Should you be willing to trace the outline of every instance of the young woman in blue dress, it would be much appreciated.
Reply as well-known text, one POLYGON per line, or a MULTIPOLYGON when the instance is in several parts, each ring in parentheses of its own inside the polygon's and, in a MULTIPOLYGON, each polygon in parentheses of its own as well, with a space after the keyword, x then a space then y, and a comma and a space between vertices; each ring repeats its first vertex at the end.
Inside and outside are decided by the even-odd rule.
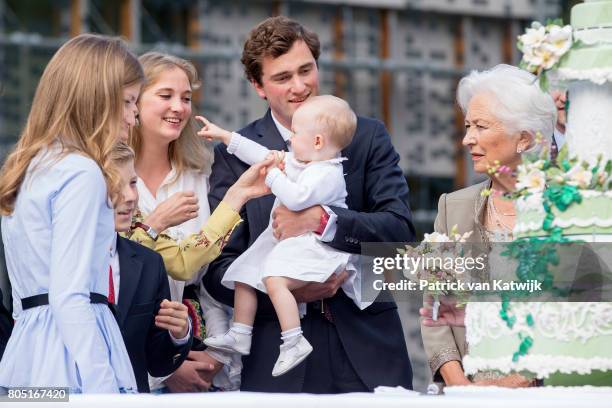
POLYGON ((2 214, 2 237, 12 289, 15 326, 0 364, 0 388, 21 387, 68 387, 71 392, 94 393, 136 392, 136 385, 132 368, 118 326, 108 305, 109 281, 109 252, 114 233, 113 204, 119 189, 120 177, 109 156, 117 140, 127 140, 130 129, 136 122, 136 103, 144 77, 141 66, 122 40, 94 35, 80 35, 65 43, 53 57, 45 69, 38 85, 27 122, 14 151, 8 156, 0 175, 0 210, 2 214))

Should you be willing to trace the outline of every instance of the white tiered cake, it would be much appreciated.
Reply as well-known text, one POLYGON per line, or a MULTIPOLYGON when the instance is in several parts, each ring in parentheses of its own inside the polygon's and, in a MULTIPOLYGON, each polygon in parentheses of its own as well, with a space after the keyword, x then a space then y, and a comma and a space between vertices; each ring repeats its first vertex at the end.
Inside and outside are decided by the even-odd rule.
MULTIPOLYGON (((463 362, 466 374, 490 370, 502 373, 519 372, 548 380, 551 385, 612 385, 612 304, 603 302, 575 303, 525 303, 511 302, 509 308, 516 321, 511 330, 500 317, 500 303, 475 303, 468 305, 466 313, 466 327, 469 352, 463 362), (517 358, 517 352, 527 336, 529 344, 517 358)), ((566 137, 569 157, 575 156, 593 165, 612 159, 612 0, 587 1, 573 8, 571 16, 574 38, 582 42, 564 57, 556 74, 559 79, 569 83, 569 111, 566 137)), ((543 193, 517 200, 518 219, 514 232, 516 238, 546 236, 552 228, 560 229, 565 238, 590 242, 612 242, 612 192, 586 188, 580 190, 581 202, 575 202, 563 211, 552 208, 552 221, 547 230, 543 228, 546 213, 542 207, 543 193)))

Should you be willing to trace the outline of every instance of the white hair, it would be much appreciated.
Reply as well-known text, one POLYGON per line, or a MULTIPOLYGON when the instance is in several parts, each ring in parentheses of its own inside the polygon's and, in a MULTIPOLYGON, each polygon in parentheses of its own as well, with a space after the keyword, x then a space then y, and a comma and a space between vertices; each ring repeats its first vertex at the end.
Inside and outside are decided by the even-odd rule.
MULTIPOLYGON (((457 101, 465 116, 470 100, 478 94, 487 94, 493 97, 494 101, 491 111, 501 122, 508 134, 526 132, 534 136, 537 132, 541 133, 546 142, 550 143, 556 122, 557 110, 554 102, 551 96, 540 89, 535 76, 526 71, 516 67, 504 64, 500 64, 489 70, 472 72, 460 80, 457 90, 457 101)), ((531 146, 529 150, 539 150, 540 145, 531 146)))

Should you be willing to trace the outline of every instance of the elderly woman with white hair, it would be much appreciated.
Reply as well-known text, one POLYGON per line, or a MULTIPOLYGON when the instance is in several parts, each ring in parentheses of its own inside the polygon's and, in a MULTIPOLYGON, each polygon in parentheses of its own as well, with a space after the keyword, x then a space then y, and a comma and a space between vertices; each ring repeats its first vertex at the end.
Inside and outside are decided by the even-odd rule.
MULTIPOLYGON (((513 189, 516 181, 514 174, 523 153, 536 150, 542 145, 537 143, 535 135, 540 132, 544 138, 550 140, 556 120, 556 108, 551 96, 541 91, 533 75, 521 69, 507 65, 499 65, 487 71, 474 71, 460 81, 457 90, 457 101, 464 114, 466 131, 462 144, 468 149, 471 156, 475 172, 487 175, 488 179, 481 183, 441 196, 438 205, 438 212, 434 226, 436 232, 447 234, 456 225, 460 234, 473 230, 471 241, 486 243, 511 240, 516 217, 514 203, 503 198, 502 194, 513 189), (509 171, 489 174, 489 168, 505 166, 509 171), (490 189, 495 193, 488 195, 480 194, 486 189, 490 189)), ((460 363, 467 350, 464 326, 443 326, 433 327, 421 325, 422 338, 434 381, 442 381, 448 385, 466 385, 473 384, 517 387, 529 385, 529 381, 519 375, 496 377, 484 375, 467 378, 460 363)))

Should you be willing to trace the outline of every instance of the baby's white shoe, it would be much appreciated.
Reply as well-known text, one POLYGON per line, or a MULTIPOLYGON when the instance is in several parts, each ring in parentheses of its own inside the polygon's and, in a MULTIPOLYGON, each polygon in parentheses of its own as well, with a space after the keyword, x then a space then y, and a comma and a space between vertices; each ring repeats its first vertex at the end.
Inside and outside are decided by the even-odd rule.
POLYGON ((298 365, 312 352, 313 348, 303 335, 300 334, 295 340, 283 343, 280 347, 280 353, 272 372, 272 376, 276 377, 284 374, 298 365))
POLYGON ((231 352, 236 352, 242 355, 249 355, 251 346, 252 335, 250 334, 239 332, 230 328, 225 334, 206 338, 204 342, 207 346, 216 349, 231 352))

